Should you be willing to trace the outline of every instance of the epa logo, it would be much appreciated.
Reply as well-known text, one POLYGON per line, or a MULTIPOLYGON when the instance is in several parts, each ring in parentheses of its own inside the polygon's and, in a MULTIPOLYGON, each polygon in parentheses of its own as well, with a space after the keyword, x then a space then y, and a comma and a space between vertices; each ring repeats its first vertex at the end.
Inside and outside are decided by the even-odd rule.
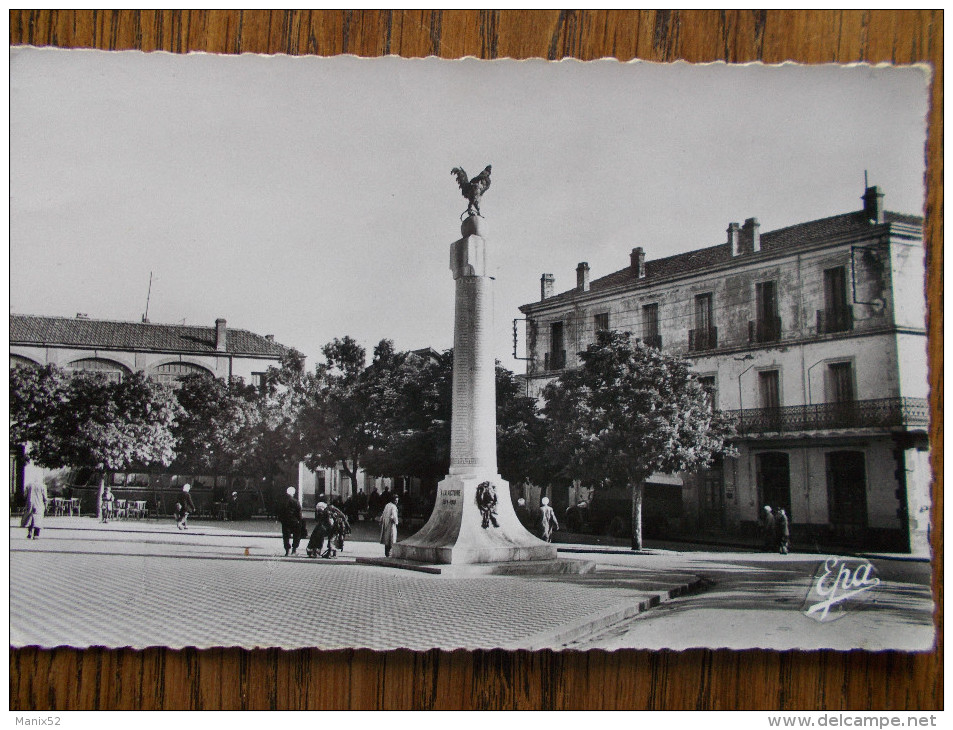
POLYGON ((849 608, 865 601, 872 590, 880 584, 880 580, 875 574, 875 568, 869 560, 839 557, 829 557, 815 572, 810 590, 804 602, 803 611, 805 615, 820 622, 832 621, 844 617, 849 608))

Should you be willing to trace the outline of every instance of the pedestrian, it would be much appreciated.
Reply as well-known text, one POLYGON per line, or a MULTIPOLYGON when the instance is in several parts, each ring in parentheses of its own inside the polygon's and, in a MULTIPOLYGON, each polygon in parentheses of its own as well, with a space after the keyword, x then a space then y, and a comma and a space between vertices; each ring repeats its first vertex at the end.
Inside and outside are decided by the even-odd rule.
POLYGON ((25 488, 24 499, 25 503, 23 515, 21 519, 21 527, 27 527, 27 539, 38 539, 44 522, 46 505, 48 501, 47 491, 45 485, 32 483, 25 488))
POLYGON ((178 530, 188 530, 187 519, 190 513, 195 512, 195 506, 190 494, 191 485, 187 483, 183 485, 182 490, 176 497, 175 514, 177 526, 178 530))
POLYGON ((550 501, 548 497, 543 497, 541 501, 540 518, 541 538, 547 542, 552 542, 552 533, 560 528, 553 508, 549 506, 550 501))
POLYGON ((225 519, 234 521, 239 519, 239 504, 239 495, 237 491, 233 491, 230 496, 225 514, 225 519))
POLYGON ((327 508, 332 522, 332 529, 328 539, 329 543, 328 547, 329 557, 335 557, 338 549, 343 551, 345 536, 351 533, 351 529, 349 520, 345 512, 332 505, 327 508))
POLYGON ((790 538, 789 519, 783 507, 779 512, 777 519, 777 534, 779 553, 784 556, 789 553, 790 545, 790 538))
POLYGON ((286 489, 286 498, 279 503, 277 514, 282 530, 282 539, 286 557, 290 555, 296 555, 305 526, 300 505, 295 497, 296 491, 295 487, 291 486, 286 489))
POLYGON ((331 535, 333 530, 333 519, 326 502, 321 501, 316 504, 315 511, 315 524, 308 543, 306 551, 309 558, 316 558, 319 554, 323 557, 330 558, 331 535), (322 553, 325 539, 328 539, 328 550, 322 553))
POLYGON ((381 524, 381 531, 380 542, 384 545, 385 551, 385 557, 389 557, 393 546, 397 539, 397 528, 399 520, 399 516, 397 506, 399 499, 395 493, 386 492, 386 503, 381 513, 379 520, 381 524))
POLYGON ((763 540, 763 546, 766 552, 773 552, 777 546, 777 532, 776 519, 769 505, 765 505, 763 509, 761 524, 763 540))
POLYGON ((523 527, 529 529, 531 522, 529 511, 524 498, 520 497, 517 501, 516 510, 515 510, 519 521, 523 527))
POLYGON ((104 523, 108 523, 109 519, 113 516, 115 498, 109 486, 105 486, 105 489, 101 499, 101 521, 104 523))

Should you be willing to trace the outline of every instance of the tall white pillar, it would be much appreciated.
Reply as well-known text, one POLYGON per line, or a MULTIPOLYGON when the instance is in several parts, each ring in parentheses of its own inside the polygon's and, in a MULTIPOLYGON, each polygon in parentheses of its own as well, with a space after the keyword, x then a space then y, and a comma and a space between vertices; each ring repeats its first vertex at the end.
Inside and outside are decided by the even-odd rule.
POLYGON ((392 553, 394 557, 429 563, 483 563, 556 559, 556 547, 533 536, 520 524, 512 505, 508 484, 497 473, 496 430, 495 360, 493 349, 493 323, 492 280, 487 274, 487 245, 482 217, 471 216, 462 223, 462 238, 450 246, 450 266, 455 283, 454 356, 450 471, 438 486, 435 507, 429 520, 417 534, 396 544, 392 553), (478 488, 488 482, 497 499, 492 521, 487 519, 477 500, 478 488))

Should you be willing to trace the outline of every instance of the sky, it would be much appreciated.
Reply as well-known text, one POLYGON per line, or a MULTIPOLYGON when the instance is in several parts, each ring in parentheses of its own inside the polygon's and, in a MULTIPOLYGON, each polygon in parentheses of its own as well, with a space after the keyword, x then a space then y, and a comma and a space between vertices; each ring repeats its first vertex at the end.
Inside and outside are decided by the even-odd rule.
MULTIPOLYGON (((471 177, 492 163, 492 183, 482 202, 495 290, 495 352, 501 363, 520 374, 525 364, 513 358, 512 324, 520 305, 538 300, 540 274, 553 273, 556 293, 574 287, 576 264, 588 261, 593 279, 627 267, 631 248, 642 245, 649 260, 724 242, 728 223, 758 217, 762 232, 861 208, 865 175, 883 190, 888 211, 923 214, 928 72, 921 67, 744 66, 561 61, 498 61, 340 57, 227 56, 18 48, 10 50, 10 306, 13 313, 139 321, 147 309, 150 322, 213 325, 216 318, 299 349, 313 368, 325 343, 349 334, 369 350, 386 337, 401 350, 452 346, 454 288, 448 254, 467 204, 449 170, 461 165, 471 177)), ((525 355, 522 327, 518 355, 525 355)))

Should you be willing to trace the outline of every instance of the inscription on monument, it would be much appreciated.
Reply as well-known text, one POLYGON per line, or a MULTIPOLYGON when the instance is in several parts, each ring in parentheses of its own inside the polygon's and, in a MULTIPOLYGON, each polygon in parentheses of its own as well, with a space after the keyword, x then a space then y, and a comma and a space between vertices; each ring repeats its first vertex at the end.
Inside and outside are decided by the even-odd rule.
POLYGON ((447 506, 453 506, 457 504, 458 499, 462 497, 462 489, 450 489, 444 488, 439 491, 440 504, 447 506))

